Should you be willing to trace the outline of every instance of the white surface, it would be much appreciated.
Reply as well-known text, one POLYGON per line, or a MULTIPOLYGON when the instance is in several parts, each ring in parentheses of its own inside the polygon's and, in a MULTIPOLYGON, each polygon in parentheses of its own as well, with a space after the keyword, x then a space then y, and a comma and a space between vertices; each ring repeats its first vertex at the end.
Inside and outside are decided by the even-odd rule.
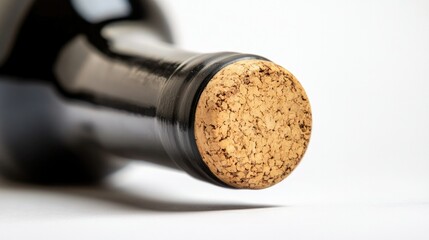
POLYGON ((429 206, 428 202, 402 201, 380 201, 375 198, 366 203, 351 201, 346 197, 340 201, 338 199, 320 200, 315 189, 301 185, 297 173, 287 182, 263 191, 241 191, 227 190, 196 181, 185 175, 149 166, 134 165, 115 175, 105 187, 70 188, 48 187, 39 187, 1 183, 0 200, 1 211, 0 218, 0 239, 189 239, 422 239, 428 239, 429 206), (160 178, 166 181, 155 181, 160 178))
POLYGON ((201 239, 276 239, 429 239, 429 149, 428 145, 429 121, 429 2, 423 0, 381 1, 262 1, 252 0, 184 1, 162 0, 162 6, 170 11, 170 19, 179 44, 184 48, 204 52, 228 50, 262 55, 284 66, 296 75, 306 89, 313 107, 314 127, 311 143, 304 159, 296 171, 283 182, 269 189, 258 191, 237 191, 220 188, 196 181, 185 175, 147 166, 133 165, 113 177, 106 188, 44 188, 0 183, 0 239, 20 238, 25 239, 119 239, 201 239))

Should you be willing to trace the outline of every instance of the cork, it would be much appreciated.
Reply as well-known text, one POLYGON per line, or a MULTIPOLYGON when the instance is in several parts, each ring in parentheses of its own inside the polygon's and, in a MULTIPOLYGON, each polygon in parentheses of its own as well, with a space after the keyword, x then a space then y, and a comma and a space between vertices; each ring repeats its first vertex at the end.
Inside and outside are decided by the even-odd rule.
POLYGON ((204 89, 198 101, 195 114, 194 131, 196 144, 203 161, 214 175, 225 183, 235 188, 262 189, 273 185, 281 181, 293 171, 305 153, 309 142, 312 126, 312 117, 310 105, 306 94, 302 86, 290 72, 280 66, 269 61, 259 60, 243 60, 228 65, 215 74, 204 89))

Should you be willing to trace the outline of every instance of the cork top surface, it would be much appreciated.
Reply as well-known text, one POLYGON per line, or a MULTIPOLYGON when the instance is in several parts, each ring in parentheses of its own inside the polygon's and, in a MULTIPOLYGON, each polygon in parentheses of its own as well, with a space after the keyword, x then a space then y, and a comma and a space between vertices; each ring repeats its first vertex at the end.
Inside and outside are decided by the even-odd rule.
POLYGON ((203 91, 198 102, 195 115, 194 131, 196 143, 203 160, 214 175, 227 184, 233 187, 255 189, 265 188, 274 185, 282 180, 297 166, 307 147, 310 137, 312 125, 312 117, 309 101, 303 88, 293 75, 285 69, 269 61, 257 60, 243 60, 228 65, 219 71, 209 82, 203 91))

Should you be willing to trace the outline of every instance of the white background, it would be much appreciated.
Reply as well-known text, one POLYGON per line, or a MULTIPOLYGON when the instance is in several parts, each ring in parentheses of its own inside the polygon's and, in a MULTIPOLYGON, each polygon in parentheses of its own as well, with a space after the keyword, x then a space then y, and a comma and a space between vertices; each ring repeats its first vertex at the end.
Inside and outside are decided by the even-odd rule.
POLYGON ((300 166, 283 182, 269 189, 257 191, 228 190, 197 181, 184 174, 136 163, 113 176, 104 188, 82 188, 38 187, 0 182, 0 239, 22 238, 27 239, 127 239, 378 239, 429 239, 429 0, 376 1, 315 1, 271 1, 249 0, 185 1, 161 0, 161 6, 166 9, 179 47, 200 52, 233 51, 262 55, 287 68, 298 78, 306 90, 312 105, 314 126, 310 146, 300 166))

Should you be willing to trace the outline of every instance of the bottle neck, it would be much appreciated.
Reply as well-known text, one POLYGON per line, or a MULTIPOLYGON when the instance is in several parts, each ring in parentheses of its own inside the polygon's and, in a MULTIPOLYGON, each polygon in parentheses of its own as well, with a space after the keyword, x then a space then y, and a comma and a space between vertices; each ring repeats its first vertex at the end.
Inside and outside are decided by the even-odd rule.
POLYGON ((160 131, 156 115, 159 110, 159 105, 168 81, 181 65, 199 54, 179 50, 163 40, 158 34, 140 23, 126 21, 112 23, 99 30, 102 41, 96 42, 83 34, 76 37, 66 44, 59 54, 54 67, 54 74, 56 82, 60 90, 72 103, 78 101, 86 103, 70 104, 66 111, 65 137, 71 146, 78 145, 80 141, 91 142, 109 152, 124 157, 135 158, 174 168, 179 168, 177 164, 170 158, 160 139, 160 131), (107 47, 102 47, 105 42, 107 47))

